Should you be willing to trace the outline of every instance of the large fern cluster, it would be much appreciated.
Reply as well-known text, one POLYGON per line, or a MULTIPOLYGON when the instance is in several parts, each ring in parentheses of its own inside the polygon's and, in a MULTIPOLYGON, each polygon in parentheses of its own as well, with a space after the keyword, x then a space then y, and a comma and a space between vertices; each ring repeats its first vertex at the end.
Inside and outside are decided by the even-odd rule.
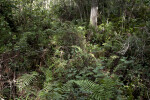
MULTIPOLYGON (((91 100, 104 100, 115 99, 120 96, 119 92, 117 91, 117 87, 116 87, 118 83, 117 83, 112 80, 108 78, 104 78, 100 84, 98 84, 89 80, 73 80, 68 82, 67 84, 70 83, 74 84, 73 83, 77 84, 80 88, 80 91, 83 91, 81 92, 86 94, 83 94, 89 98, 86 99, 91 100)), ((71 85, 67 85, 68 87, 71 85)))
POLYGON ((30 97, 31 100, 33 99, 34 100, 50 100, 48 99, 60 100, 61 97, 62 99, 60 92, 61 94, 61 87, 60 89, 61 84, 58 82, 53 82, 52 79, 53 81, 52 71, 49 69, 53 67, 54 66, 51 66, 48 68, 41 67, 40 70, 43 74, 40 75, 39 73, 34 71, 28 74, 25 74, 18 78, 17 83, 17 87, 20 89, 18 90, 24 94, 21 96, 28 96, 24 98, 28 99, 26 98, 30 97))
POLYGON ((17 82, 17 86, 18 86, 20 91, 21 91, 28 86, 34 82, 36 78, 39 74, 38 73, 34 71, 34 72, 29 73, 31 74, 25 74, 19 78, 17 82))

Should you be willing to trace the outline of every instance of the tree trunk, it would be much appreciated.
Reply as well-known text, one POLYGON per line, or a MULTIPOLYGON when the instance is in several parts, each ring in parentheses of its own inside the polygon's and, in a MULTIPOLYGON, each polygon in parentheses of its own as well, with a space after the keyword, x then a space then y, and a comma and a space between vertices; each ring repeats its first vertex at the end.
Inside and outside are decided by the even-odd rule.
POLYGON ((91 10, 90 21, 90 25, 94 27, 97 27, 97 22, 98 8, 98 1, 96 0, 92 0, 91 5, 91 10))

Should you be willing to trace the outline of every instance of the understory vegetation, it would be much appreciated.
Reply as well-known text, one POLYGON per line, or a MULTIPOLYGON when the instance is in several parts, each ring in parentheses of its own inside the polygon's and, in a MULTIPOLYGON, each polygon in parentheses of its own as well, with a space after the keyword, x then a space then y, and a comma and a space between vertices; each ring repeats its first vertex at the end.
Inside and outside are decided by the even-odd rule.
POLYGON ((12 0, 0 0, 0 100, 150 100, 150 5, 150 0, 98 0, 98 25, 94 27, 90 25, 89 26, 91 6, 91 0, 12 0))

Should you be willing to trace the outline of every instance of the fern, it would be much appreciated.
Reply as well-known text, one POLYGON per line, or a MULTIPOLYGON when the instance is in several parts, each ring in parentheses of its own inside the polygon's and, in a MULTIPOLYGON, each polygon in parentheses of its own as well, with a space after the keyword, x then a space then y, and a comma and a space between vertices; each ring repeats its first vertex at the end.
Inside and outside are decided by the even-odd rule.
POLYGON ((60 100, 62 98, 61 93, 60 95, 61 90, 58 85, 57 83, 48 83, 43 89, 38 92, 37 97, 38 98, 41 100, 51 100, 49 99, 56 100, 60 100))
POLYGON ((74 83, 81 87, 81 90, 84 91, 88 92, 90 94, 89 99, 96 100, 105 100, 109 99, 114 98, 115 94, 116 91, 114 87, 115 87, 116 84, 110 79, 105 78, 102 83, 101 85, 100 83, 100 85, 88 80, 79 80, 73 81, 74 83))
MULTIPOLYGON (((52 81, 53 79, 52 69, 51 71, 50 68, 48 68, 40 67, 40 71, 42 71, 45 76, 45 81, 46 83, 52 81)), ((50 65, 50 67, 51 67, 51 66, 50 65)))
POLYGON ((25 74, 18 79, 17 81, 17 85, 20 91, 22 91, 22 89, 31 84, 36 78, 39 74, 38 73, 34 71, 34 72, 29 73, 31 74, 25 74))
POLYGON ((91 81, 87 80, 77 80, 79 81, 74 81, 75 83, 81 87, 86 91, 88 91, 92 93, 99 88, 99 85, 91 81))

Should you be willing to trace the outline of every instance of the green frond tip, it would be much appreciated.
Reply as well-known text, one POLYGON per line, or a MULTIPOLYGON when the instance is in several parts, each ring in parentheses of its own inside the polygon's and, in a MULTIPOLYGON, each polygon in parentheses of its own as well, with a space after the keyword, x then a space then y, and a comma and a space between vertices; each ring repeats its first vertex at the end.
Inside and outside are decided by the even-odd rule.
POLYGON ((82 53, 84 51, 78 46, 75 45, 71 47, 74 48, 78 50, 78 52, 82 53))

